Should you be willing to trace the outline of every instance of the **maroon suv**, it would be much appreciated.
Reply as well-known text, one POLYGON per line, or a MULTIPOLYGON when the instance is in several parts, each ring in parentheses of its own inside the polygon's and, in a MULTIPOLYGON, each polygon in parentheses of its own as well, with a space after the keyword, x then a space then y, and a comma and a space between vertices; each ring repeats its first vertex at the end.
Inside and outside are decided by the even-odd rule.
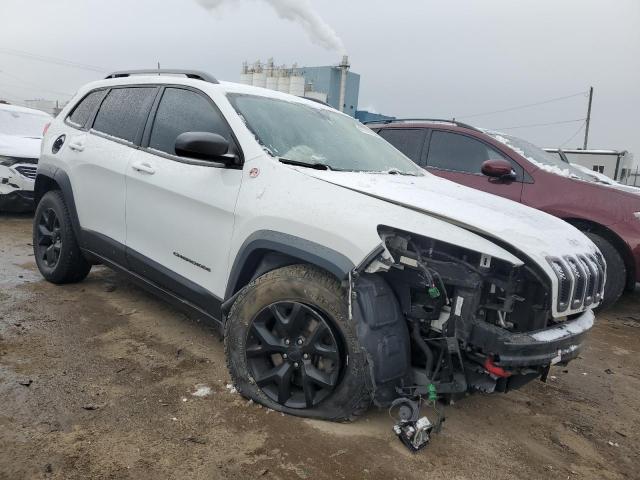
POLYGON ((549 154, 537 146, 518 138, 503 134, 479 129, 453 120, 395 120, 367 125, 419 165, 436 175, 467 186, 514 200, 564 219, 585 233, 599 247, 607 262, 607 276, 603 306, 609 306, 617 300, 625 289, 633 289, 640 278, 640 189, 619 185, 608 185, 595 182, 592 177, 549 154))

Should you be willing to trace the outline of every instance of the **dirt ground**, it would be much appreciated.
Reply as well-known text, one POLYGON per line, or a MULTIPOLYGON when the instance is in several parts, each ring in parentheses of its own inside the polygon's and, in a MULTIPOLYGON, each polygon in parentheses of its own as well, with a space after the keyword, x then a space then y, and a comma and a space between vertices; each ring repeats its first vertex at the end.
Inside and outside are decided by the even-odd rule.
POLYGON ((388 412, 374 409, 355 424, 338 424, 294 418, 261 408, 229 390, 222 343, 212 329, 191 319, 103 267, 94 267, 87 280, 77 285, 55 286, 42 280, 32 259, 29 216, 0 215, 0 480, 35 479, 213 479, 217 478, 314 479, 354 478, 541 479, 617 479, 640 478, 640 292, 626 296, 613 311, 599 316, 582 356, 567 367, 553 368, 548 383, 535 382, 508 394, 474 395, 445 408, 447 418, 442 432, 419 454, 410 454, 394 435, 388 412), (212 389, 207 396, 192 395, 202 386, 212 389))

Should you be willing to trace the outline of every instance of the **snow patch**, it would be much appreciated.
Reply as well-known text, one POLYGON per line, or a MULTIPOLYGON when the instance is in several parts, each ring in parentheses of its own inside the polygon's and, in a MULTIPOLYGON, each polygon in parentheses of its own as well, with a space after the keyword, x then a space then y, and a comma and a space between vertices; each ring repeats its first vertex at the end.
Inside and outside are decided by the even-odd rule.
POLYGON ((502 143, 520 155, 539 168, 545 171, 569 178, 574 178, 579 179, 579 177, 571 173, 570 169, 563 169, 557 166, 548 165, 540 162, 536 160, 532 157, 527 155, 523 150, 514 145, 506 138, 499 134, 492 134, 493 138, 502 143))
POLYGON ((199 397, 204 397, 208 396, 212 394, 212 390, 210 387, 205 384, 199 384, 195 385, 196 390, 192 394, 192 396, 199 397))
MULTIPOLYGON (((552 342, 567 336, 579 334, 591 329, 594 323, 594 315, 591 310, 587 310, 579 317, 575 320, 565 323, 559 326, 538 332, 531 335, 535 340, 543 342, 552 342)), ((569 350, 575 350, 575 345, 573 348, 569 350)))

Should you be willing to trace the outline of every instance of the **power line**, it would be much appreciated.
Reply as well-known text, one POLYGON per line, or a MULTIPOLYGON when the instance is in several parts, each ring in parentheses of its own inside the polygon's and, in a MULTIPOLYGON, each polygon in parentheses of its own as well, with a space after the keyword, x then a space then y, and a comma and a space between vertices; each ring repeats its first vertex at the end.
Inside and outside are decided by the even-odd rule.
POLYGON ((584 127, 586 122, 580 125, 578 129, 574 134, 561 144, 559 148, 565 147, 564 146, 575 138, 583 128, 584 127))
POLYGON ((22 85, 14 83, 6 82, 0 78, 0 84, 4 87, 13 88, 17 88, 19 89, 33 92, 34 91, 42 91, 50 93, 57 95, 68 97, 72 97, 74 95, 67 92, 63 92, 49 89, 31 84, 22 85))
POLYGON ((583 95, 589 92, 587 91, 584 91, 573 94, 554 98, 538 102, 516 106, 504 109, 492 111, 477 113, 469 115, 461 116, 455 116, 459 119, 470 118, 489 115, 517 110, 550 103, 583 95))
POLYGON ((583 122, 586 120, 583 118, 581 119, 569 120, 565 120, 561 121, 545 123, 531 124, 515 126, 497 128, 494 130, 506 130, 523 128, 536 127, 555 125, 572 123, 579 122, 583 122))
POLYGON ((39 89, 60 95, 73 96, 73 94, 68 92, 63 92, 43 87, 39 84, 33 82, 20 77, 12 73, 0 70, 0 75, 5 75, 11 77, 19 82, 27 84, 39 89))
POLYGON ((35 54, 18 50, 4 48, 0 48, 0 53, 11 55, 52 64, 53 64, 102 73, 106 73, 110 70, 102 67, 67 60, 43 55, 35 54))

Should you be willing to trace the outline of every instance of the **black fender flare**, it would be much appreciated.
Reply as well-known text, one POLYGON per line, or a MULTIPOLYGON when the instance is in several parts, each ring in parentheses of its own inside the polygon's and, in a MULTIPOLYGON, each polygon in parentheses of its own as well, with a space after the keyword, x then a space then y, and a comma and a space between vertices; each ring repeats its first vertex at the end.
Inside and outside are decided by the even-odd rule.
POLYGON ((45 193, 50 190, 50 185, 56 185, 62 193, 71 217, 72 226, 75 235, 82 247, 84 247, 82 232, 75 203, 71 182, 66 172, 59 168, 45 164, 39 164, 34 189, 34 200, 36 207, 45 193))
POLYGON ((252 279, 257 270, 264 274, 268 271, 261 267, 262 260, 266 254, 277 254, 290 260, 282 260, 270 263, 269 270, 292 263, 291 260, 312 264, 329 272, 340 280, 346 279, 355 266, 346 256, 326 246, 296 236, 270 230, 258 230, 250 235, 243 243, 238 252, 229 273, 225 296, 225 304, 252 279))

